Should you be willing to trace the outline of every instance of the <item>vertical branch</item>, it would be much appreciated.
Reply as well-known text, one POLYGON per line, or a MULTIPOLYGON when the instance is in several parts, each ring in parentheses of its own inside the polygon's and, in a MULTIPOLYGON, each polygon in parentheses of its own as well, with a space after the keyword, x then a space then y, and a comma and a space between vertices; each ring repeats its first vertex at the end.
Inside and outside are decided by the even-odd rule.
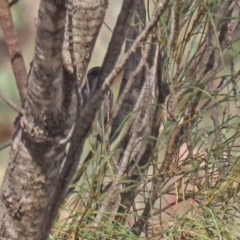
MULTIPOLYGON (((76 74, 77 80, 80 85, 83 83, 82 81, 86 71, 96 39, 104 18, 108 2, 107 0, 101 1, 91 0, 93 1, 79 1, 77 5, 74 1, 69 3, 68 14, 72 15, 68 17, 69 27, 68 32, 71 36, 66 39, 66 31, 64 40, 68 48, 63 51, 63 62, 68 71, 76 74), (66 63, 68 56, 70 59, 69 65, 66 63)), ((54 195, 54 201, 49 213, 49 221, 52 222, 56 217, 59 208, 65 196, 68 187, 73 177, 79 163, 85 141, 87 137, 94 119, 103 99, 102 96, 97 96, 100 98, 97 104, 91 105, 91 101, 86 107, 80 109, 78 98, 78 105, 76 121, 73 129, 73 133, 71 137, 69 149, 58 181, 54 195)), ((77 92, 77 98, 79 97, 77 92)))
MULTIPOLYGON (((104 59, 103 66, 101 72, 99 84, 102 84, 105 79, 108 75, 113 69, 116 63, 120 53, 131 22, 136 6, 136 4, 137 0, 124 0, 122 6, 122 7, 117 20, 108 49, 104 59)), ((100 87, 99 85, 98 88, 100 87)))
POLYGON ((65 138, 73 121, 68 111, 62 111, 63 93, 62 86, 64 82, 62 68, 61 49, 63 42, 64 29, 66 13, 65 0, 42 0, 40 4, 37 25, 35 52, 31 71, 29 77, 28 90, 24 107, 24 113, 18 117, 15 123, 15 130, 11 152, 7 170, 5 174, 0 193, 0 226, 1 238, 11 240, 19 239, 34 240, 46 240, 54 220, 48 222, 49 216, 49 209, 52 204, 54 190, 59 177, 61 166, 65 151, 66 144, 60 144, 61 140, 65 138), (50 223, 45 227, 46 222, 50 223))
POLYGON ((27 73, 24 61, 20 48, 18 41, 18 38, 15 30, 14 27, 12 18, 8 1, 6 0, 0 0, 0 17, 1 25, 3 30, 4 36, 7 46, 9 55, 17 86, 21 101, 23 102, 24 99, 26 95, 26 94, 27 73))
POLYGON ((75 65, 77 69, 77 74, 79 86, 83 86, 83 80, 86 73, 87 69, 95 43, 103 21, 105 14, 105 12, 108 2, 107 0, 102 1, 94 0, 89 1, 85 0, 80 1, 70 0, 68 4, 68 12, 67 19, 65 27, 65 32, 63 48, 62 52, 64 65, 68 71, 73 72, 73 65, 75 65), (74 53, 74 62, 72 61, 69 46, 70 48, 70 38, 72 38, 73 49, 74 53), (72 26, 69 26, 69 16, 73 17, 72 18, 72 26))

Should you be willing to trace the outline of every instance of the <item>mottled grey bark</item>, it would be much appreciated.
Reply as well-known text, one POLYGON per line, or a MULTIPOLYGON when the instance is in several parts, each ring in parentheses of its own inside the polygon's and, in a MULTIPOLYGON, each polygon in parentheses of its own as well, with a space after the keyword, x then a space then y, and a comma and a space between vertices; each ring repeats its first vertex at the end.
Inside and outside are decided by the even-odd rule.
MULTIPOLYGON (((27 95, 23 107, 24 113, 15 120, 15 129, 8 167, 2 185, 0 194, 1 198, 0 205, 0 239, 47 239, 58 210, 54 206, 60 206, 67 186, 75 170, 63 169, 69 166, 68 161, 77 165, 81 152, 81 148, 75 153, 74 158, 75 163, 68 157, 64 163, 65 153, 70 131, 76 119, 76 112, 80 117, 80 109, 77 110, 76 100, 77 80, 74 73, 70 72, 63 67, 62 54, 67 8, 67 0, 42 0, 40 5, 37 24, 35 53, 28 81, 27 95), (63 175, 69 179, 64 179, 64 188, 59 179, 63 175)), ((85 73, 95 41, 102 23, 107 5, 107 1, 103 1, 99 4, 94 1, 78 1, 80 7, 75 10, 74 14, 91 11, 91 16, 80 15, 83 26, 79 25, 78 35, 82 36, 81 31, 84 32, 93 25, 90 19, 96 17, 93 11, 100 11, 100 17, 95 18, 97 26, 91 40, 85 36, 82 40, 85 45, 83 66, 80 70, 85 73), (88 17, 86 21, 83 16, 88 17)), ((90 127, 84 127, 77 144, 83 144, 90 127)), ((77 117, 76 127, 81 125, 82 118, 77 117)))
POLYGON ((37 26, 36 45, 34 58, 28 84, 28 90, 26 100, 24 104, 24 115, 17 117, 15 124, 15 129, 9 163, 1 188, 0 215, 0 230, 2 239, 41 239, 42 231, 42 227, 52 203, 52 199, 56 182, 57 182, 65 149, 65 145, 60 145, 59 140, 66 137, 67 131, 73 122, 73 116, 68 117, 68 113, 62 111, 63 97, 62 84, 63 86, 63 75, 60 49, 63 41, 66 11, 65 4, 66 1, 46 1, 42 0, 39 10, 39 16, 37 26))

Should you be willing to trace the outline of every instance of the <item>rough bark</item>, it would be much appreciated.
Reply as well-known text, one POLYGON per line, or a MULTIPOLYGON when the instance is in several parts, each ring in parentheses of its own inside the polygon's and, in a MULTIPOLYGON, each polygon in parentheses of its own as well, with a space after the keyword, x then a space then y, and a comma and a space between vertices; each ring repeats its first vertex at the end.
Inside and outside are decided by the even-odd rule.
MULTIPOLYGON (((46 239, 50 231, 58 210, 55 206, 59 207, 63 199, 66 188, 70 180, 64 179, 64 187, 59 179, 63 175, 69 179, 71 179, 75 169, 70 172, 66 169, 69 165, 68 161, 73 161, 68 158, 64 162, 66 148, 71 130, 76 119, 77 112, 80 117, 80 110, 77 110, 76 98, 77 84, 77 79, 74 73, 70 72, 63 67, 62 55, 62 50, 67 12, 67 1, 42 0, 40 5, 37 24, 36 43, 35 52, 29 76, 26 100, 23 106, 24 110, 23 114, 19 115, 15 122, 15 130, 9 163, 2 185, 0 194, 1 198, 0 205, 0 225, 1 239, 46 239), (55 210, 51 215, 51 210, 55 210), (56 187, 63 187, 60 189, 56 187)), ((101 1, 101 17, 96 19, 97 28, 92 39, 83 39, 87 46, 84 50, 84 56, 83 66, 78 74, 81 75, 85 73, 97 35, 102 23, 107 5, 107 1, 101 1)), ((85 21, 85 28, 90 29, 92 26, 91 17, 95 18, 94 11, 96 9, 92 9, 91 16, 85 14, 77 16, 88 17, 85 21)), ((97 1, 81 1, 82 5, 82 10, 89 13, 87 7, 97 1)), ((74 145, 83 144, 87 135, 87 131, 82 131, 83 133, 74 145)), ((79 147, 77 152, 74 156, 75 166, 77 165, 82 150, 79 147)), ((83 36, 86 29, 79 27, 77 35, 83 36)), ((77 122, 74 127, 81 125, 82 118, 77 117, 77 122)), ((75 9, 74 14, 79 14, 79 9, 75 9)), ((91 128, 87 125, 87 129, 91 128)))
POLYGON ((17 117, 15 124, 15 129, 9 163, 1 188, 0 214, 1 232, 1 239, 41 239, 43 224, 47 216, 49 208, 51 205, 55 185, 58 179, 59 173, 65 150, 65 145, 60 145, 58 141, 67 134, 66 130, 69 128, 73 121, 67 117, 67 112, 62 112, 63 94, 62 90, 63 80, 63 75, 61 59, 61 47, 63 39, 66 11, 64 0, 60 1, 46 1, 42 0, 40 7, 37 28, 36 45, 34 58, 28 84, 27 98, 24 104, 24 114, 17 117))

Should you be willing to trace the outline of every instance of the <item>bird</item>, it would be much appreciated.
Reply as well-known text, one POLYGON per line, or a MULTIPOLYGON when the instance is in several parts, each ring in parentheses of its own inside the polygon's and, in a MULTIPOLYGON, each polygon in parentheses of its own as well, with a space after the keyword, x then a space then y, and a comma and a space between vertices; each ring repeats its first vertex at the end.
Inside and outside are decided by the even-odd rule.
MULTIPOLYGON (((80 91, 81 103, 82 108, 84 108, 89 99, 93 96, 94 92, 95 94, 98 86, 99 86, 98 81, 99 83, 99 75, 101 71, 101 67, 97 66, 90 69, 87 73, 85 78, 83 82, 83 86, 78 90, 80 91)), ((97 126, 95 126, 99 129, 104 129, 106 126, 110 117, 113 106, 113 93, 111 89, 109 88, 104 95, 104 97, 102 105, 97 115, 97 122, 96 120, 97 126)))
POLYGON ((81 105, 82 105, 84 109, 84 107, 86 104, 92 93, 93 94, 97 89, 97 88, 99 80, 99 75, 101 71, 101 67, 97 66, 99 67, 94 67, 89 70, 86 75, 84 79, 82 87, 79 88, 79 90, 81 98, 81 105))

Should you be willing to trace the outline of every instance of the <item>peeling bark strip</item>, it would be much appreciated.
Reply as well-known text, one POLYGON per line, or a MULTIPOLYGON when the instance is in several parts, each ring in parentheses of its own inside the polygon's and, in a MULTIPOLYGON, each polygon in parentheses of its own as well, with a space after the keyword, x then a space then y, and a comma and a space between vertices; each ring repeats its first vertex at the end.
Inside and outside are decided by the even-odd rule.
POLYGON ((58 180, 60 169, 65 150, 65 145, 60 145, 59 141, 66 136, 70 127, 73 123, 74 117, 69 114, 69 109, 64 107, 67 101, 65 97, 63 86, 64 82, 62 70, 62 66, 61 49, 63 41, 66 12, 66 1, 62 0, 42 0, 40 6, 37 24, 36 45, 34 58, 31 72, 29 76, 27 99, 24 104, 24 115, 18 117, 8 166, 2 185, 0 195, 0 239, 12 240, 15 239, 22 239, 26 240, 43 239, 49 234, 44 231, 44 223, 48 216, 48 211, 52 204, 52 199, 56 183, 58 180))
POLYGON ((65 28, 65 32, 63 48, 62 52, 64 65, 68 71, 73 72, 72 62, 70 52, 71 51, 69 41, 70 41, 69 36, 72 34, 75 65, 77 69, 78 82, 81 87, 82 82, 86 72, 96 40, 104 18, 106 9, 109 1, 103 0, 81 0, 83 1, 75 0, 69 0, 68 3, 68 16, 71 15, 72 17, 72 26, 69 25, 69 17, 67 17, 65 28))

